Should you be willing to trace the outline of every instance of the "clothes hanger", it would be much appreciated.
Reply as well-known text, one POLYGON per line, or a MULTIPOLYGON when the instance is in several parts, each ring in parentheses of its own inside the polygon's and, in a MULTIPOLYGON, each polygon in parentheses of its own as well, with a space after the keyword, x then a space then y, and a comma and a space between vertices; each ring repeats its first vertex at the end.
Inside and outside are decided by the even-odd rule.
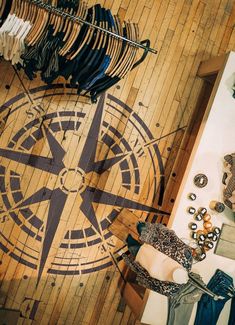
MULTIPOLYGON (((118 75, 121 79, 122 78, 129 72, 130 67, 134 61, 136 55, 137 49, 136 47, 131 44, 128 45, 130 45, 129 58, 126 62, 122 69, 118 75)), ((135 24, 130 23, 129 25, 130 33, 130 39, 134 41, 137 41, 137 31, 135 27, 135 24)))
POLYGON ((61 17, 63 16, 56 13, 55 14, 56 16, 55 21, 53 26, 54 30, 53 35, 54 36, 58 33, 61 27, 63 17, 61 17))
MULTIPOLYGON (((124 78, 125 75, 130 71, 132 66, 133 66, 136 56, 138 49, 136 46, 132 46, 131 44, 132 51, 131 52, 129 63, 128 61, 126 65, 123 69, 124 70, 120 72, 120 78, 124 78)), ((130 24, 130 28, 132 29, 131 35, 132 33, 131 39, 136 42, 138 42, 139 41, 138 36, 138 28, 137 24, 130 24)))
POLYGON ((65 33, 65 32, 67 29, 67 27, 69 20, 70 19, 66 18, 66 14, 74 15, 75 6, 75 2, 67 1, 63 1, 60 8, 59 9, 63 11, 63 14, 59 15, 58 13, 59 18, 57 21, 53 35, 54 37, 57 33, 61 32, 65 33))
POLYGON ((22 20, 20 20, 22 16, 24 8, 24 2, 23 5, 20 7, 19 5, 15 7, 15 11, 14 12, 15 17, 12 27, 11 25, 11 30, 8 35, 11 39, 10 34, 14 35, 17 31, 19 29, 20 29, 21 24, 22 20))
MULTIPOLYGON (((112 37, 113 39, 113 51, 111 55, 111 61, 105 73, 108 75, 110 74, 114 67, 117 63, 118 58, 119 59, 121 52, 123 44, 122 42, 123 42, 122 40, 114 37, 112 37)), ((121 23, 119 18, 118 16, 114 16, 114 32, 120 35, 121 36, 123 36, 123 28, 121 27, 121 23)))
POLYGON ((32 22, 33 13, 32 8, 32 4, 30 1, 28 4, 28 10, 27 14, 25 18, 25 21, 29 21, 32 22))
MULTIPOLYGON (((39 12, 38 15, 38 21, 36 18, 35 22, 34 27, 35 25, 34 31, 33 29, 32 33, 27 40, 30 39, 27 44, 32 46, 35 45, 42 35, 48 23, 50 17, 50 13, 45 8, 41 8, 40 14, 39 12)), ((38 9, 36 6, 32 9, 34 10, 38 9)))
MULTIPOLYGON (((65 43, 59 53, 61 56, 65 56, 70 51, 74 44, 74 43, 76 39, 77 43, 80 43, 81 35, 85 34, 85 30, 86 26, 83 25, 81 29, 77 26, 77 22, 73 23, 75 22, 71 19, 70 18, 67 32, 64 38, 65 43), (78 33, 77 37, 74 36, 77 34, 73 33, 72 35, 71 31, 73 30, 73 26, 75 25, 75 28, 78 29, 78 33)), ((88 15, 89 17, 89 13, 87 13, 88 15)))
MULTIPOLYGON (((73 44, 71 48, 68 53, 64 56, 59 53, 61 56, 62 64, 60 72, 60 75, 67 79, 75 73, 76 69, 78 69, 79 64, 81 60, 82 55, 86 49, 86 42, 90 43, 89 42, 89 40, 92 36, 91 31, 89 26, 85 24, 81 24, 81 29, 76 40, 73 44), (74 60, 69 59, 72 54, 78 50, 79 52, 77 56, 76 56, 74 60)), ((86 22, 87 20, 90 24, 91 23, 95 21, 95 11, 94 7, 90 7, 86 12, 86 22)))
POLYGON ((26 8, 27 4, 25 0, 22 0, 21 6, 20 7, 20 11, 18 15, 18 18, 23 19, 25 18, 23 18, 25 13, 27 9, 26 8))
MULTIPOLYGON (((80 53, 86 44, 88 46, 92 40, 94 29, 89 26, 84 24, 83 27, 84 27, 83 31, 83 35, 81 35, 82 39, 77 49, 78 50, 73 50, 73 52, 66 56, 68 58, 66 59, 72 60, 80 53)), ((95 6, 91 8, 90 8, 92 12, 91 23, 94 24, 95 24, 95 6)), ((78 39, 80 35, 80 33, 79 32, 78 39)), ((81 32, 82 34, 82 29, 81 32)))
MULTIPOLYGON (((135 47, 133 47, 129 42, 127 45, 127 50, 124 58, 122 63, 117 70, 116 69, 115 75, 121 79, 126 73, 128 71, 128 67, 133 58, 135 51, 135 47)), ((132 40, 134 39, 133 34, 134 31, 132 27, 134 26, 130 23, 127 23, 126 25, 127 29, 127 37, 132 40)))
MULTIPOLYGON (((106 39, 103 45, 102 50, 102 54, 99 58, 98 64, 95 70, 95 71, 89 76, 87 84, 83 87, 87 90, 90 90, 94 84, 104 79, 106 71, 108 68, 112 59, 113 47, 113 45, 116 39, 108 34, 106 34, 105 37, 106 39)), ((114 25, 114 20, 110 11, 111 10, 106 10, 106 23, 107 21, 106 28, 108 30, 110 30, 115 32, 114 25)))
POLYGON ((14 5, 12 7, 11 14, 16 14, 14 15, 18 16, 20 9, 20 5, 19 0, 14 0, 14 5))
MULTIPOLYGON (((81 29, 81 24, 78 22, 71 19, 67 19, 68 22, 67 31, 65 35, 63 40, 65 43, 63 47, 60 51, 60 54, 64 56, 66 55, 71 48, 75 40, 76 40, 81 29)), ((84 2, 80 2, 76 15, 77 16, 84 18, 85 5, 84 2)))
POLYGON ((22 18, 25 22, 27 19, 26 19, 28 16, 30 7, 30 3, 25 1, 25 2, 24 10, 22 14, 22 18))
MULTIPOLYGON (((116 70, 119 65, 120 65, 123 60, 123 58, 126 52, 127 48, 127 42, 124 40, 120 40, 119 43, 119 54, 116 59, 111 68, 107 71, 107 75, 111 77, 114 77, 115 70, 116 70)), ((121 30, 121 34, 123 37, 127 37, 127 29, 126 24, 125 22, 121 23, 120 19, 119 21, 116 21, 120 24, 119 29, 121 30)))
MULTIPOLYGON (((102 78, 94 83, 89 89, 92 100, 92 102, 96 102, 97 100, 97 96, 105 90, 107 89, 118 81, 119 81, 119 77, 114 77, 111 75, 113 70, 119 65, 122 61, 123 54, 125 54, 127 42, 123 40, 118 39, 118 44, 120 48, 119 53, 114 63, 112 68, 109 67, 109 73, 107 73, 107 70, 103 78, 102 78)), ((124 24, 124 29, 118 17, 114 17, 116 22, 117 22, 117 26, 120 31, 119 35, 120 34, 125 37, 127 36, 127 32, 124 24)))
MULTIPOLYGON (((97 97, 99 96, 105 91, 111 87, 119 81, 121 79, 116 75, 115 74, 115 70, 113 74, 114 75, 107 75, 96 83, 89 89, 91 98, 91 100, 93 103, 97 102, 97 97)), ((119 63, 118 66, 114 66, 114 70, 115 69, 120 67, 120 62, 122 62, 123 61, 128 50, 127 47, 127 41, 123 40, 122 42, 122 46, 121 50, 120 55, 117 61, 119 63)), ((129 29, 128 24, 124 22, 123 35, 124 37, 128 37, 129 33, 130 32, 126 29, 129 29)))
MULTIPOLYGON (((93 63, 94 65, 95 63, 95 59, 99 51, 103 38, 103 33, 99 30, 92 29, 92 37, 90 42, 83 53, 82 65, 73 77, 72 80, 74 82, 79 82, 80 78, 83 78, 84 73, 90 73, 90 69, 93 63)), ((100 5, 96 5, 95 7, 96 25, 102 27, 104 26, 104 10, 100 5)))
MULTIPOLYGON (((115 55, 112 60, 107 70, 106 71, 106 75, 111 77, 113 72, 116 66, 117 67, 119 63, 120 64, 124 50, 125 50, 126 45, 125 41, 124 41, 120 39, 116 39, 115 37, 115 42, 116 50, 115 55)), ((124 36, 125 38, 126 34, 126 30, 121 27, 121 31, 122 31, 120 35, 124 36)))
MULTIPOLYGON (((88 30, 82 42, 76 51, 74 51, 72 55, 68 58, 71 60, 75 59, 76 57, 76 60, 80 58, 83 54, 84 59, 85 57, 86 59, 85 55, 86 51, 88 53, 89 49, 92 50, 92 48, 96 39, 96 35, 100 35, 100 31, 88 26, 85 27, 89 29, 88 30)), ((98 7, 100 5, 95 5, 93 8, 93 12, 92 19, 91 23, 97 25, 99 24, 98 21, 99 10, 98 7)))
POLYGON ((217 301, 218 300, 222 300, 226 298, 222 296, 219 296, 214 293, 205 286, 207 285, 204 285, 192 276, 193 275, 189 272, 188 274, 189 278, 189 283, 190 281, 192 285, 196 287, 203 292, 210 296, 215 300, 217 301))
MULTIPOLYGON (((115 61, 116 61, 116 59, 119 55, 119 51, 121 48, 121 46, 119 46, 119 40, 116 38, 112 36, 110 36, 111 41, 110 42, 110 56, 111 60, 110 63, 105 72, 107 73, 108 69, 110 69, 115 61)), ((116 18, 118 21, 118 17, 113 17, 111 13, 110 11, 110 13, 111 26, 111 30, 113 33, 117 33, 120 35, 122 35, 121 32, 123 31, 120 31, 120 34, 119 33, 119 28, 117 25, 116 18)))
MULTIPOLYGON (((64 53, 61 55, 66 55, 70 50, 78 37, 82 27, 82 25, 80 22, 76 21, 74 23, 74 29, 75 27, 73 34, 72 33, 66 42, 66 43, 62 53, 64 53)), ((79 13, 76 15, 78 16, 85 20, 87 20, 86 19, 88 12, 87 5, 83 2, 81 4, 79 13)), ((73 27, 73 23, 71 20, 71 24, 73 27)))
POLYGON ((29 19, 33 26, 35 22, 37 17, 37 11, 35 10, 34 9, 35 6, 32 2, 31 6, 31 10, 30 8, 31 14, 31 15, 30 19, 29 19))
POLYGON ((35 36, 40 32, 39 28, 43 20, 43 9, 36 6, 36 4, 35 3, 33 7, 32 5, 32 9, 34 16, 35 14, 35 20, 33 25, 28 35, 27 34, 26 43, 29 45, 31 45, 32 40, 37 37, 35 36))
MULTIPOLYGON (((123 41, 124 49, 122 53, 120 58, 118 59, 117 63, 114 67, 111 73, 110 72, 110 76, 115 77, 126 62, 126 61, 128 57, 128 53, 129 53, 131 49, 129 43, 128 43, 125 41, 123 41)), ((129 23, 125 22, 124 23, 124 30, 126 34, 125 37, 129 38, 130 36, 130 32, 129 23)))
POLYGON ((10 12, 11 16, 16 10, 17 2, 17 0, 13 0, 12 3, 11 9, 10 12))
MULTIPOLYGON (((71 20, 66 17, 66 15, 63 15, 65 22, 64 26, 63 31, 65 34, 64 38, 63 39, 63 40, 65 43, 70 34, 73 30, 72 28, 72 24, 71 20)), ((71 14, 72 11, 68 12, 71 14)))
MULTIPOLYGON (((88 87, 93 81, 95 77, 100 74, 101 70, 102 71, 105 58, 107 55, 107 50, 109 46, 109 42, 110 40, 107 33, 101 32, 98 40, 98 44, 95 49, 96 50, 92 53, 92 57, 88 59, 88 63, 83 70, 84 70, 84 73, 80 75, 78 82, 79 82, 79 94, 86 87, 88 87)), ((108 29, 109 24, 109 20, 108 11, 103 8, 102 7, 101 26, 103 28, 108 29)))

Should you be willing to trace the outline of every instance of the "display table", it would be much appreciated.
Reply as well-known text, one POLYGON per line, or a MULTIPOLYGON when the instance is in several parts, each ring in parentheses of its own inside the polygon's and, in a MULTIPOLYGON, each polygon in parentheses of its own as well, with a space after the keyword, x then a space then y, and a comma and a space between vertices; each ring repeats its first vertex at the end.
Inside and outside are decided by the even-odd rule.
MULTIPOLYGON (((223 157, 227 154, 235 152, 235 100, 232 96, 233 92, 232 87, 235 81, 235 52, 231 52, 223 57, 219 57, 202 63, 198 71, 198 77, 206 77, 218 73, 212 93, 208 104, 183 178, 171 215, 168 226, 173 229, 179 237, 186 241, 190 241, 190 231, 187 224, 194 219, 187 211, 188 206, 192 206, 197 209, 201 207, 206 207, 211 215, 213 226, 221 227, 222 223, 235 225, 232 211, 228 208, 221 214, 214 212, 208 207, 211 200, 222 201, 223 186, 222 182, 223 170, 223 157), (203 188, 199 188, 195 186, 193 181, 194 176, 199 173, 205 174, 208 178, 208 184, 203 188), (189 201, 188 194, 192 192, 197 195, 196 201, 189 201)), ((145 304, 141 320, 143 323, 155 325, 164 325, 167 318, 167 298, 154 292, 148 290, 145 294, 145 304)), ((223 270, 235 279, 235 261, 215 254, 212 250, 208 252, 205 260, 194 265, 194 269, 198 270, 206 284, 218 268, 223 270)), ((230 308, 230 301, 226 303, 217 324, 222 325, 227 324, 230 308)), ((195 317, 196 305, 195 305, 189 325, 193 323, 195 317)), ((198 229, 202 229, 202 222, 198 222, 198 229)))

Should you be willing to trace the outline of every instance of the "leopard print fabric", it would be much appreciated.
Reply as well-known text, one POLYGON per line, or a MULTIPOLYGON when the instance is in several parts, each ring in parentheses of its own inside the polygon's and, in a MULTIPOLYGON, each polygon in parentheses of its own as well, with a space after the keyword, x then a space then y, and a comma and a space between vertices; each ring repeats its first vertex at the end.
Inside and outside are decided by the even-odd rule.
POLYGON ((143 223, 143 227, 141 232, 140 239, 141 241, 153 246, 155 248, 164 254, 173 259, 181 265, 188 271, 192 270, 191 269, 193 260, 192 256, 192 252, 191 248, 178 238, 174 231, 168 228, 161 224, 143 223))
POLYGON ((225 171, 224 176, 226 176, 224 181, 225 187, 223 194, 224 194, 224 202, 228 207, 234 211, 235 211, 235 153, 231 153, 233 154, 227 155, 224 157, 225 161, 225 171))

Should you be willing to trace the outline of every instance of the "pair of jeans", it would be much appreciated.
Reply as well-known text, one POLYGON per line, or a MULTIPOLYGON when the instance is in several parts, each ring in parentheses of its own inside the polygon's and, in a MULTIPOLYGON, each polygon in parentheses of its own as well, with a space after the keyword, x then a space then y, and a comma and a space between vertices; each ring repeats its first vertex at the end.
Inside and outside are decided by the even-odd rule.
MULTIPOLYGON (((175 296, 169 298, 168 303, 168 314, 167 325, 188 325, 192 312, 195 303, 199 301, 202 295, 202 291, 194 286, 189 280, 179 291, 175 296)), ((197 274, 191 273, 191 275, 203 284, 201 277, 197 274)))
POLYGON ((229 288, 233 286, 233 279, 229 275, 218 269, 208 283, 207 288, 217 295, 225 298, 222 300, 215 300, 211 297, 206 294, 203 294, 201 300, 199 301, 194 325, 208 324, 209 325, 216 325, 217 321, 222 310, 225 304, 231 297, 229 288))
POLYGON ((231 302, 230 313, 228 325, 234 325, 235 323, 235 297, 234 297, 231 302))

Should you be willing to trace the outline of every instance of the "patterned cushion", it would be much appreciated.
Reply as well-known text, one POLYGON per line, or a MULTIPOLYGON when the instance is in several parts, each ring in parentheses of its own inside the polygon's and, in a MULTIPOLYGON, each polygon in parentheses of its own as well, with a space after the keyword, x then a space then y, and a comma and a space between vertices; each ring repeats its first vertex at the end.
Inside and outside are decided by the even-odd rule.
POLYGON ((234 211, 235 211, 235 153, 233 153, 231 154, 227 155, 224 157, 225 161, 225 170, 223 180, 225 187, 223 194, 224 196, 224 202, 228 207, 234 211))

